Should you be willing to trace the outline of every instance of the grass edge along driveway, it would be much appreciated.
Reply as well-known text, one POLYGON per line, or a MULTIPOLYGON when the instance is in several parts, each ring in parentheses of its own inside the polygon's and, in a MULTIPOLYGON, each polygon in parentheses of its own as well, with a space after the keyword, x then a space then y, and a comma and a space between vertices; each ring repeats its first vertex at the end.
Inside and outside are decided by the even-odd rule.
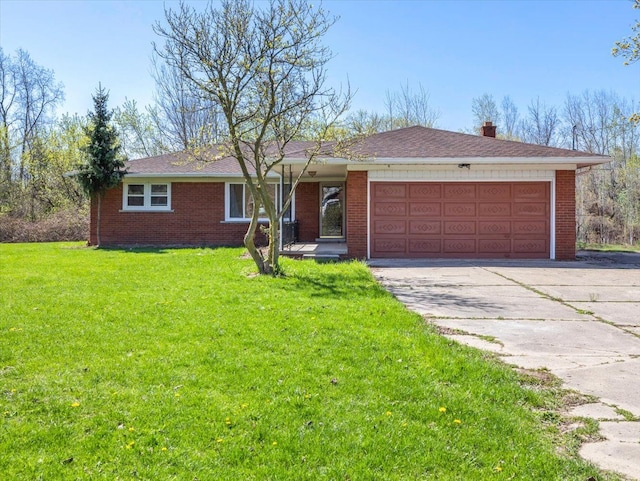
POLYGON ((562 396, 558 389, 543 388, 480 352, 446 340, 377 285, 366 266, 358 262, 320 265, 313 262, 285 260, 286 278, 256 277, 251 261, 241 258, 242 249, 97 250, 65 243, 0 245, 0 471, 5 479, 253 479, 260 480, 375 479, 386 480, 417 479, 611 479, 575 456, 578 434, 562 435, 557 415, 562 396))

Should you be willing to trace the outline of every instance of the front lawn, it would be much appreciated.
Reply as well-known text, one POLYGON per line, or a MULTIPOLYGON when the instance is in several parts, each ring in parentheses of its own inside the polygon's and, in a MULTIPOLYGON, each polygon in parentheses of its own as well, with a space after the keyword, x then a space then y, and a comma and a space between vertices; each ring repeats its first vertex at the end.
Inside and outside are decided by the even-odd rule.
POLYGON ((308 261, 285 261, 287 278, 255 277, 252 261, 241 258, 241 249, 95 250, 76 244, 0 245, 0 471, 2 479, 293 480, 537 479, 568 480, 604 479, 593 467, 559 450, 560 437, 549 411, 557 400, 551 393, 525 385, 515 372, 481 354, 440 337, 416 315, 410 313, 375 283, 366 267, 360 263, 318 264, 308 261))

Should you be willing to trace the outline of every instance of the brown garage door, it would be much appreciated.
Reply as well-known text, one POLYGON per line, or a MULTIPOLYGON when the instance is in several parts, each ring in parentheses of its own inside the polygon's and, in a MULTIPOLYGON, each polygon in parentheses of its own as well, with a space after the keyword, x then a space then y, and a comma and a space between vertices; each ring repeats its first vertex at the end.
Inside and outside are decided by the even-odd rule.
POLYGON ((472 182, 441 183, 427 182, 371 182, 371 257, 378 258, 406 257, 411 258, 431 257, 448 258, 550 258, 550 182, 508 182, 500 183, 472 182))

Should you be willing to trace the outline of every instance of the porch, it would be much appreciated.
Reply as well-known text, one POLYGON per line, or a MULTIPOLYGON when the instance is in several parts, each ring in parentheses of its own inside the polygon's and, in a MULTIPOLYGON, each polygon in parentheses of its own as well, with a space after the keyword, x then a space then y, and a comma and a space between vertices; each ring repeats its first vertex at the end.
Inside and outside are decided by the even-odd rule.
POLYGON ((320 261, 324 261, 339 260, 347 257, 347 246, 346 242, 318 242, 314 243, 308 242, 297 242, 285 246, 281 251, 281 255, 288 257, 300 259, 314 259, 320 261))

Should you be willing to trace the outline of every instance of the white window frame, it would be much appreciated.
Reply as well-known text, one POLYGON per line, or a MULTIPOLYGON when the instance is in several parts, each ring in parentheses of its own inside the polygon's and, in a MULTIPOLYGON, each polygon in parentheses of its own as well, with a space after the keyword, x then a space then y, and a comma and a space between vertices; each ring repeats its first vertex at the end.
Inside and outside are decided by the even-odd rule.
POLYGON ((164 212, 171 211, 171 183, 167 182, 137 182, 132 180, 123 184, 123 198, 122 211, 132 212, 133 211, 141 211, 164 212), (128 191, 129 185, 144 185, 144 200, 142 206, 128 206, 128 191), (152 187, 157 185, 167 186, 167 205, 155 206, 151 206, 152 187))
MULTIPOLYGON (((250 222, 251 218, 246 216, 245 208, 247 204, 247 196, 251 194, 245 182, 241 181, 236 182, 225 182, 225 222, 235 222, 246 223, 250 222), (243 201, 242 205, 243 213, 243 217, 231 217, 231 205, 230 201, 231 197, 231 185, 243 185, 243 201)), ((269 184, 275 186, 276 198, 274 199, 276 207, 279 207, 280 203, 281 187, 279 181, 268 182, 269 184)), ((267 222, 269 221, 268 217, 259 217, 259 222, 267 222)))

